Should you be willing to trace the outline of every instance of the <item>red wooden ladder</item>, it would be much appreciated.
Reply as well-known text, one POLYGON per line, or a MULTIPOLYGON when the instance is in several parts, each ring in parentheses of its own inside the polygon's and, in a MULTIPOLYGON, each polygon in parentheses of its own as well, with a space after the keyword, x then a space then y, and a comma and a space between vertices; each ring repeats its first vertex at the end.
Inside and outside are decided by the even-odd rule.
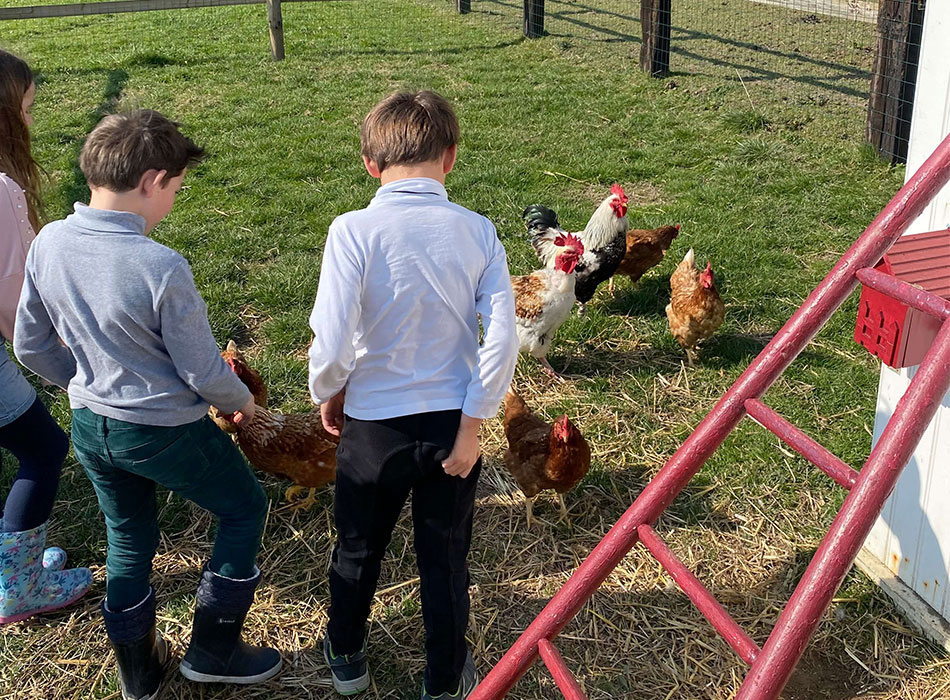
POLYGON ((665 568, 700 611, 751 668, 736 697, 740 700, 772 700, 778 697, 820 621, 950 385, 950 302, 872 268, 950 179, 950 139, 949 135, 883 210, 681 446, 576 571, 470 696, 470 700, 494 700, 504 697, 540 654, 567 700, 584 700, 585 696, 552 642, 638 540, 665 568), (765 427, 850 492, 764 646, 760 649, 651 527, 745 415, 765 427), (761 398, 860 282, 944 321, 936 338, 861 471, 857 472, 762 402, 761 398))

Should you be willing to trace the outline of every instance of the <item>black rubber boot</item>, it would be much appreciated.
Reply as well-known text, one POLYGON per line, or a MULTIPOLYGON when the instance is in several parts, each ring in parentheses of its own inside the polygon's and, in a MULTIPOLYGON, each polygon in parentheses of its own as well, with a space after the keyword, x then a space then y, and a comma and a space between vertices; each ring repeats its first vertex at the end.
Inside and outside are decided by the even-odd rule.
POLYGON ((198 588, 191 643, 180 667, 181 673, 190 680, 197 682, 251 684, 265 681, 278 673, 281 666, 281 659, 277 650, 250 646, 241 639, 242 626, 253 600, 255 589, 260 580, 260 571, 256 570, 255 576, 245 580, 230 579, 213 573, 206 566, 198 588))
POLYGON ((120 689, 123 700, 157 700, 162 689, 166 670, 170 657, 168 645, 155 630, 155 599, 154 590, 150 590, 149 595, 140 603, 127 611, 115 612, 109 610, 104 599, 101 608, 108 636, 113 646, 119 670, 120 689))

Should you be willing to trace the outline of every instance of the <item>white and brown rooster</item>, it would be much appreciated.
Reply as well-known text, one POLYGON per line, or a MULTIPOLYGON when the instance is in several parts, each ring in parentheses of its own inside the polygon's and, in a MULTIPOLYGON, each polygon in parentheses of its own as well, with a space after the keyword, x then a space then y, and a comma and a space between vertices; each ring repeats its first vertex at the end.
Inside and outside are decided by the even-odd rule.
MULTIPOLYGON (((575 299, 576 268, 584 253, 584 246, 577 237, 562 231, 550 244, 559 251, 555 256, 554 267, 541 269, 524 276, 512 276, 511 281, 515 297, 516 329, 519 340, 519 351, 537 357, 547 375, 560 379, 546 357, 556 331, 570 315, 575 299)), ((556 216, 553 221, 548 218, 548 224, 557 227, 556 216)))
MULTIPOLYGON (((608 197, 603 200, 593 214, 584 229, 578 236, 584 247, 584 254, 576 267, 576 281, 575 294, 580 306, 579 313, 584 313, 586 303, 592 298, 598 285, 612 277, 626 254, 626 234, 628 229, 627 210, 627 197, 620 184, 614 184, 608 197)), ((560 248, 554 243, 557 236, 567 233, 558 225, 557 215, 551 210, 541 205, 531 205, 524 210, 523 215, 532 245, 541 261, 549 268, 553 268, 560 248)))

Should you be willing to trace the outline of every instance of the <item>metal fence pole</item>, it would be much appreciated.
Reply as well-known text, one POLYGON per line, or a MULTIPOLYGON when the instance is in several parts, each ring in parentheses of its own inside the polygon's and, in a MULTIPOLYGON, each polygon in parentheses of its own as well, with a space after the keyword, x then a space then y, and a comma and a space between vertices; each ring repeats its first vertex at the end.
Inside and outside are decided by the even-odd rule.
POLYGON ((471 0, 456 0, 457 10, 459 14, 467 14, 471 12, 471 0))

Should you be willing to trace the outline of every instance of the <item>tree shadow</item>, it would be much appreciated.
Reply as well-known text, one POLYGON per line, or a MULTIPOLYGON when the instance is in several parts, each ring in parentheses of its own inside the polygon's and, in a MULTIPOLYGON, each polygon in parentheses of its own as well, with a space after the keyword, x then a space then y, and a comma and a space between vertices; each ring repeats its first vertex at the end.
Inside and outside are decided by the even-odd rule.
MULTIPOLYGON (((862 99, 869 97, 871 71, 857 66, 813 57, 800 52, 775 49, 750 41, 732 39, 719 34, 674 25, 670 52, 685 58, 719 67, 743 71, 749 75, 742 78, 747 82, 775 81, 783 79, 862 99), (751 63, 725 59, 688 49, 683 44, 697 41, 713 41, 719 46, 745 50, 752 53, 786 60, 789 70, 767 69, 751 63), (856 89, 840 83, 857 80, 867 82, 867 89, 856 89), (796 73, 791 69, 797 65, 807 72, 796 73), (822 76, 814 74, 819 69, 829 74, 822 76)), ((617 21, 640 25, 639 17, 571 0, 549 0, 546 9, 548 18, 606 37, 595 41, 606 43, 623 42, 642 43, 639 36, 617 30, 617 21), (576 16, 585 15, 583 20, 576 16)), ((485 2, 504 7, 513 11, 521 11, 521 5, 503 0, 485 0, 485 2)), ((577 38, 573 33, 552 31, 552 24, 548 21, 546 35, 563 39, 577 38)))

